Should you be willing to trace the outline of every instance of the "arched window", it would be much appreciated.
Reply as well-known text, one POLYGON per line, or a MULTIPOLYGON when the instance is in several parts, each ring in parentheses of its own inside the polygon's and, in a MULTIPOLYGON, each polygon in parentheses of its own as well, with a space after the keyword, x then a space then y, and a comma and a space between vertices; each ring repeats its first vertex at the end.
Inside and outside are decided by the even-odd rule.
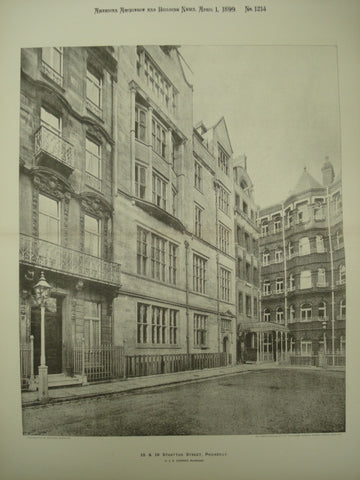
POLYGON ((311 321, 312 317, 312 308, 311 304, 302 304, 300 308, 300 320, 303 321, 311 321))
POLYGON ((326 273, 324 268, 319 268, 318 271, 317 286, 320 287, 326 286, 326 273))
POLYGON ((340 265, 339 270, 339 284, 344 284, 346 279, 346 274, 345 265, 340 265))
POLYGON ((300 289, 304 289, 311 288, 312 286, 311 271, 309 270, 305 270, 300 272, 300 289))
POLYGON ((318 316, 320 321, 326 319, 326 303, 324 302, 320 302, 318 308, 318 316))
POLYGON ((294 323, 295 321, 295 309, 294 305, 290 305, 289 310, 289 321, 290 323, 294 323))
POLYGON ((266 249, 263 253, 263 266, 269 265, 270 263, 270 252, 267 250, 266 249))
POLYGON ((316 238, 316 249, 318 253, 323 253, 324 251, 324 241, 323 236, 319 235, 317 235, 316 238))
POLYGON ((269 309, 267 308, 265 308, 264 311, 264 322, 270 322, 271 320, 271 314, 269 309))
POLYGON ((284 323, 284 311, 282 307, 278 307, 276 310, 276 322, 279 323, 284 323))
POLYGON ((305 255, 310 254, 310 244, 309 239, 308 237, 304 237, 299 240, 299 255, 305 255))
POLYGON ((289 291, 294 291, 295 289, 295 278, 293 274, 290 274, 289 279, 289 291))
POLYGON ((344 299, 342 299, 340 303, 340 319, 345 320, 346 316, 346 300, 344 299))

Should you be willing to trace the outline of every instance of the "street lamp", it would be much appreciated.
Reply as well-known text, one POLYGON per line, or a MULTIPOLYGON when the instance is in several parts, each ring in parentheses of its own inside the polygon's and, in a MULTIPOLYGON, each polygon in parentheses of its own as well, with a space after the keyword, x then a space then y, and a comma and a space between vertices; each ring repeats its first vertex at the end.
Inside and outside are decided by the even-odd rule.
POLYGON ((322 323, 323 333, 324 350, 324 354, 325 356, 327 352, 326 347, 326 329, 327 323, 325 319, 322 323))
POLYGON ((48 367, 46 366, 45 347, 45 308, 47 299, 48 299, 51 287, 46 280, 43 272, 41 272, 40 280, 34 287, 36 301, 40 305, 41 309, 41 347, 40 362, 38 380, 38 397, 40 401, 46 401, 48 397, 48 367))

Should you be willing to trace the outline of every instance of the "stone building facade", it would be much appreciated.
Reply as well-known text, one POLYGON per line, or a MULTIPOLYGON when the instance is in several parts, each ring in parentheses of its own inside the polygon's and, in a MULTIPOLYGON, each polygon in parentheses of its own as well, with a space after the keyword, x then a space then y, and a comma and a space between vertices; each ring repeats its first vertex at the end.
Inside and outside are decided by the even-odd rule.
MULTIPOLYGON (((280 324, 285 326, 289 333, 287 340, 287 350, 295 355, 314 356, 323 353, 345 354, 345 332, 346 304, 345 289, 346 283, 342 215, 342 199, 341 176, 335 178, 332 164, 327 158, 322 168, 322 184, 315 180, 305 169, 295 187, 283 204, 274 205, 261 211, 259 220, 261 229, 260 246, 260 257, 262 264, 262 307, 261 316, 263 322, 280 324)), ((274 349, 272 344, 270 348, 274 356, 274 349)))
POLYGON ((193 128, 193 88, 186 78, 177 47, 164 46, 128 46, 123 47, 55 48, 31 48, 22 50, 21 67, 20 140, 20 344, 25 345, 33 335, 35 348, 34 365, 39 365, 40 334, 39 307, 34 303, 32 289, 43 270, 52 290, 46 313, 46 348, 49 373, 73 375, 73 347, 82 342, 88 349, 106 345, 125 345, 126 354, 226 352, 235 355, 236 342, 232 175, 232 149, 223 118, 212 129, 193 128))

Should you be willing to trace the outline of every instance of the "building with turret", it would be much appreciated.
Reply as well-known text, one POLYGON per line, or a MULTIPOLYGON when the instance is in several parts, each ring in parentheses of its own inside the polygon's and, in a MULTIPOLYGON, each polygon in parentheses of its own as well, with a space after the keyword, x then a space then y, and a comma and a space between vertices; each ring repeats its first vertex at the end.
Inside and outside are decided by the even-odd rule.
MULTIPOLYGON (((342 197, 341 176, 335 177, 332 164, 327 157, 322 167, 322 184, 313 178, 305 167, 295 187, 283 203, 271 206, 260 211, 259 220, 260 230, 261 292, 261 322, 282 325, 286 332, 286 351, 293 355, 313 357, 323 353, 344 354, 345 350, 346 289, 346 278, 342 215, 342 197)), ((278 345, 272 336, 268 341, 267 349, 271 357, 275 358, 278 345)))

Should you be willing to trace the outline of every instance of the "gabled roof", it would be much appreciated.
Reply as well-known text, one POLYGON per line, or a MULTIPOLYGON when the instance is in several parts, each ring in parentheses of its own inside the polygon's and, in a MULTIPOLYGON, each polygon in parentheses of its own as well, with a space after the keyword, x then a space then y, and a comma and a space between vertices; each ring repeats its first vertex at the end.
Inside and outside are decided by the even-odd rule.
POLYGON ((290 191, 289 196, 295 196, 313 189, 320 189, 324 187, 316 180, 310 175, 305 167, 303 172, 296 185, 294 189, 290 191))
POLYGON ((229 147, 231 151, 230 154, 234 153, 233 152, 233 151, 230 138, 228 131, 227 125, 225 120, 224 116, 222 116, 215 125, 214 125, 207 130, 215 130, 223 124, 229 147))

